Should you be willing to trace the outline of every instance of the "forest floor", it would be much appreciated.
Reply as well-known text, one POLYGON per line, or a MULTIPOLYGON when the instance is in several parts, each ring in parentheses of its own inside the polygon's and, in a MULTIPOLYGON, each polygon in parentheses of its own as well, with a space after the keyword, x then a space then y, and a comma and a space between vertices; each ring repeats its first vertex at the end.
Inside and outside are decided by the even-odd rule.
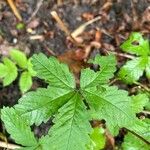
MULTIPOLYGON (((94 57, 97 54, 106 55, 110 51, 114 53, 117 57, 118 63, 118 67, 122 65, 128 58, 119 48, 120 44, 129 36, 131 32, 136 31, 141 32, 146 38, 150 38, 150 0, 64 0, 66 1, 60 0, 15 0, 15 4, 19 11, 22 17, 22 21, 25 25, 25 28, 17 30, 16 25, 20 22, 14 14, 5 0, 0 0, 0 56, 7 56, 10 49, 17 48, 23 51, 29 56, 31 56, 35 53, 43 52, 48 56, 55 55, 63 62, 67 63, 75 74, 78 74, 80 70, 85 64, 83 60, 94 57), (100 19, 89 25, 86 28, 76 39, 76 40, 85 45, 85 49, 80 48, 74 43, 72 43, 68 36, 64 32, 57 22, 51 14, 52 11, 56 11, 58 15, 69 30, 70 33, 74 32, 79 26, 92 19, 100 17, 100 19), (91 46, 89 51, 89 45, 91 46)), ((18 79, 9 86, 5 87, 0 83, 0 104, 1 108, 4 106, 12 106, 17 103, 18 99, 22 96, 18 86, 18 79)), ((39 127, 34 129, 36 134, 40 136, 47 131, 51 122, 46 123, 48 124, 43 124, 39 127)), ((118 81, 114 83, 130 92, 129 93, 134 92, 135 87, 124 85, 122 82, 118 81)), ((46 86, 43 82, 35 79, 31 90, 33 90, 40 86, 46 86)), ((121 135, 116 138, 117 143, 122 142, 121 135)), ((142 80, 143 84, 150 82, 144 78, 142 80)), ((5 129, 1 123, 1 133, 5 129)))

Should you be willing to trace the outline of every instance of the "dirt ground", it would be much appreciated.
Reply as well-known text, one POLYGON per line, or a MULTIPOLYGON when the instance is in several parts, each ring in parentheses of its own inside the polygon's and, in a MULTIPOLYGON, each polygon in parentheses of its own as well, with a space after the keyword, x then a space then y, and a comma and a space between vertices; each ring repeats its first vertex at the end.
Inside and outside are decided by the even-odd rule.
MULTIPOLYGON (((15 16, 8 4, 5 0, 0 0, 0 55, 2 56, 7 55, 10 49, 16 47, 23 51, 29 56, 31 56, 35 53, 42 52, 49 56, 54 55, 58 57, 61 61, 69 63, 71 59, 71 66, 76 69, 73 69, 76 75, 81 68, 81 65, 83 65, 82 58, 82 54, 85 53, 85 49, 80 48, 75 45, 68 39, 66 35, 50 13, 52 11, 56 11, 71 33, 81 25, 86 22, 100 15, 101 19, 95 22, 88 26, 84 32, 79 36, 78 40, 80 41, 88 47, 88 45, 93 44, 94 45, 91 51, 88 56, 88 58, 92 58, 99 53, 105 55, 108 51, 112 51, 116 53, 121 53, 119 46, 128 36, 131 32, 136 31, 140 31, 145 37, 150 38, 150 0, 63 0, 44 0, 41 5, 34 17, 31 18, 32 15, 36 10, 40 0, 15 0, 15 3, 23 19, 23 23, 26 25, 24 29, 20 30, 16 29, 16 26, 19 21, 15 16), (78 58, 73 58, 76 56, 78 58)), ((9 86, 5 87, 0 82, 0 106, 13 106, 21 96, 21 94, 18 85, 18 79, 9 86)), ((37 135, 41 137, 41 134, 46 133, 49 126, 52 123, 50 122, 39 127, 34 129, 37 135)), ((35 78, 33 83, 32 89, 35 89, 40 86, 47 86, 42 82, 35 78)), ((116 54, 118 59, 118 66, 124 63, 127 58, 121 56, 116 54)), ((128 89, 133 87, 128 87, 123 85, 119 85, 120 87, 128 89)), ((118 144, 122 140, 120 135, 120 138, 116 138, 118 144)), ((144 78, 142 82, 147 82, 144 78)))

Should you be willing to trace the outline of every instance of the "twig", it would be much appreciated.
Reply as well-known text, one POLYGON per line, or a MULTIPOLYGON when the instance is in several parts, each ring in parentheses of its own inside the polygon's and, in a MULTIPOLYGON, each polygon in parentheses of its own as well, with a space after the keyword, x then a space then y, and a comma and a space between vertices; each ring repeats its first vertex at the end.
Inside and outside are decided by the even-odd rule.
POLYGON ((115 78, 111 81, 110 81, 109 85, 113 85, 116 81, 119 81, 117 80, 119 79, 115 78))
POLYGON ((35 17, 41 6, 43 2, 43 0, 39 0, 34 11, 33 12, 31 16, 31 17, 26 21, 29 22, 35 17))
POLYGON ((132 131, 129 129, 125 128, 126 130, 134 135, 140 139, 145 143, 148 145, 150 145, 150 142, 148 141, 144 138, 138 134, 133 131, 132 131))
POLYGON ((150 92, 150 88, 149 88, 145 85, 142 84, 138 82, 134 82, 134 84, 138 85, 144 89, 148 92, 150 92))
POLYGON ((5 142, 0 141, 0 147, 6 148, 9 149, 17 149, 22 147, 19 146, 14 144, 10 144, 5 142))
POLYGON ((83 45, 79 44, 71 34, 69 30, 66 26, 62 21, 58 15, 56 11, 52 11, 51 13, 52 17, 56 20, 60 27, 66 34, 68 36, 69 36, 71 41, 77 46, 84 47, 83 45))
POLYGON ((13 12, 20 22, 21 20, 22 22, 22 18, 18 10, 15 5, 13 0, 7 0, 7 1, 13 12))
POLYGON ((150 111, 144 111, 146 110, 142 111, 142 113, 149 115, 150 115, 150 111))
POLYGON ((71 33, 72 37, 76 38, 76 37, 82 33, 86 28, 87 26, 101 19, 101 16, 99 16, 95 18, 91 20, 90 20, 87 22, 81 25, 75 30, 71 33))
POLYGON ((110 52, 115 55, 123 57, 130 59, 134 59, 135 57, 131 55, 123 53, 113 52, 115 51, 111 51, 105 50, 108 52, 110 52))

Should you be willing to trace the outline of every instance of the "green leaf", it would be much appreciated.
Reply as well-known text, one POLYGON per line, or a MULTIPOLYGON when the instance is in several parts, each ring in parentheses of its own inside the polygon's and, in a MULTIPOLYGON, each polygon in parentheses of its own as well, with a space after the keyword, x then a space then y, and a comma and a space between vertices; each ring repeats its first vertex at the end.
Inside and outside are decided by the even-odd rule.
POLYGON ((92 70, 88 68, 83 70, 81 73, 81 77, 80 82, 82 90, 84 88, 85 88, 99 85, 107 83, 113 76, 113 74, 116 70, 116 60, 114 55, 105 56, 101 56, 97 55, 95 58, 95 60, 91 61, 91 63, 100 65, 100 71, 97 71, 96 73, 92 70))
POLYGON ((27 118, 31 126, 34 122, 37 125, 41 124, 44 120, 45 123, 54 113, 56 113, 59 108, 68 101, 68 99, 72 96, 73 92, 66 90, 53 87, 47 88, 49 89, 40 88, 35 92, 30 92, 26 94, 20 99, 19 100, 19 104, 15 105, 15 108, 21 116, 27 118))
POLYGON ((143 38, 141 34, 137 32, 133 32, 125 42, 120 46, 123 51, 126 52, 133 54, 140 55, 140 56, 142 55, 146 55, 150 54, 149 48, 150 50, 149 43, 148 39, 146 40, 143 38), (135 42, 137 43, 134 43, 135 42))
POLYGON ((146 119, 142 120, 136 119, 135 121, 134 119, 134 124, 132 126, 128 126, 128 130, 129 129, 134 132, 138 135, 140 136, 149 142, 150 142, 150 119, 146 119))
POLYGON ((14 108, 10 108, 6 107, 1 110, 1 118, 4 123, 7 130, 11 135, 12 138, 15 139, 15 142, 24 146, 32 146, 37 145, 37 142, 35 138, 33 133, 32 133, 30 128, 28 124, 27 125, 27 121, 16 112, 14 108))
POLYGON ((148 61, 146 65, 146 70, 145 68, 147 78, 150 78, 150 57, 148 57, 148 61))
POLYGON ((27 65, 28 73, 29 71, 32 76, 36 76, 36 73, 33 69, 33 64, 31 63, 31 59, 33 58, 29 58, 28 61, 27 65))
POLYGON ((30 73, 26 71, 24 71, 21 75, 19 82, 19 86, 22 92, 23 93, 24 93, 30 89, 32 85, 32 77, 30 73))
POLYGON ((10 55, 12 59, 16 62, 19 67, 23 68, 23 69, 27 67, 27 58, 25 54, 19 50, 17 49, 13 49, 10 51, 10 55))
POLYGON ((17 73, 18 75, 17 70, 17 69, 15 65, 11 60, 7 58, 3 58, 3 61, 6 68, 7 66, 7 69, 5 68, 7 72, 5 74, 3 81, 3 85, 6 86, 10 84, 17 78, 17 73))
POLYGON ((44 79, 52 86, 58 87, 61 88, 71 89, 75 88, 75 80, 73 74, 72 75, 69 71, 68 65, 67 67, 65 64, 58 63, 60 62, 56 59, 57 58, 51 57, 48 59, 45 55, 41 53, 41 54, 36 55, 36 54, 32 56, 33 67, 36 72, 37 72, 37 76, 42 79, 44 79))
POLYGON ((124 141, 122 145, 123 150, 149 150, 149 145, 148 145, 144 142, 134 135, 130 133, 128 133, 125 137, 124 141))
POLYGON ((104 129, 102 128, 94 128, 92 134, 90 136, 92 141, 90 145, 88 145, 88 149, 91 150, 99 150, 104 149, 106 141, 106 138, 104 133, 104 129))
POLYGON ((134 59, 127 62, 120 70, 118 74, 119 78, 120 78, 126 83, 131 84, 135 82, 142 76, 145 69, 145 67, 147 63, 147 58, 143 57, 137 57, 139 58, 134 58, 134 59))
POLYGON ((6 67, 3 63, 0 63, 0 78, 2 78, 6 76, 8 71, 7 65, 6 67))
POLYGON ((44 150, 48 149, 48 147, 51 147, 51 150, 86 150, 86 144, 89 143, 90 143, 90 139, 89 135, 91 131, 91 127, 89 121, 89 116, 87 113, 86 108, 79 94, 77 93, 62 107, 59 110, 59 112, 54 121, 54 126, 50 129, 49 133, 49 137, 47 136, 42 139, 43 147, 44 150))
POLYGON ((132 112, 130 101, 130 97, 128 97, 127 92, 122 90, 119 90, 115 87, 110 87, 104 86, 106 90, 102 92, 95 87, 87 89, 84 91, 82 91, 84 96, 86 100, 89 105, 90 109, 90 110, 91 115, 92 113, 93 119, 105 119, 107 127, 113 135, 116 135, 118 133, 118 129, 122 127, 127 127, 130 125, 132 125, 134 117, 135 117, 132 112))
POLYGON ((147 95, 145 94, 137 94, 139 95, 132 96, 131 107, 132 105, 133 112, 138 113, 142 111, 144 106, 146 106, 147 102, 148 104, 149 99, 147 95))
MULTIPOLYGON (((149 145, 145 143, 145 142, 135 135, 130 133, 128 133, 125 137, 124 141, 122 145, 123 150, 131 150, 129 149, 136 150, 149 150, 149 145)), ((145 121, 137 120, 133 126, 129 127, 130 130, 135 132, 136 134, 140 136, 146 140, 150 142, 150 124, 146 123, 145 121)))

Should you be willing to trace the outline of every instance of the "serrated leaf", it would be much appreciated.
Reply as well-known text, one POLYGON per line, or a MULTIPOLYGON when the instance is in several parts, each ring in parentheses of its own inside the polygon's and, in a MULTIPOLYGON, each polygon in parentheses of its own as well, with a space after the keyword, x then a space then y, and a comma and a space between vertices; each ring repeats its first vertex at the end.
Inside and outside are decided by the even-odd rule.
POLYGON ((145 139, 146 140, 150 143, 150 122, 148 118, 148 120, 146 119, 142 120, 136 119, 135 121, 134 119, 134 124, 132 126, 128 126, 128 130, 129 129, 134 132, 138 135, 145 139))
POLYGON ((58 87, 61 88, 71 89, 75 88, 75 80, 73 74, 69 72, 69 69, 67 65, 59 63, 59 62, 56 58, 52 57, 51 57, 48 59, 45 55, 41 53, 42 54, 34 55, 33 55, 32 59, 34 71, 35 69, 37 73, 38 78, 44 79, 52 86, 58 87))
POLYGON ((147 102, 148 104, 149 99, 147 95, 145 94, 137 94, 139 95, 132 96, 132 99, 131 104, 133 112, 138 113, 142 111, 144 106, 146 106, 147 102))
POLYGON ((92 70, 88 68, 83 70, 81 73, 81 78, 80 80, 81 88, 85 88, 99 85, 107 83, 109 80, 109 79, 113 77, 113 74, 116 70, 116 60, 114 55, 102 56, 97 55, 93 61, 91 61, 91 63, 100 65, 100 71, 95 72, 92 70))
POLYGON ((22 93, 24 93, 30 89, 32 85, 32 77, 30 73, 26 71, 24 71, 21 75, 20 77, 19 84, 20 89, 22 93))
POLYGON ((91 141, 92 139, 91 144, 89 144, 87 149, 90 150, 99 150, 104 149, 106 141, 106 138, 104 132, 105 132, 103 128, 97 128, 99 127, 95 128, 94 127, 92 134, 90 135, 91 141))
POLYGON ((30 127, 27 123, 27 121, 16 112, 14 108, 10 108, 6 107, 1 110, 1 118, 4 123, 7 130, 11 135, 12 138, 15 139, 15 142, 24 146, 32 146, 37 145, 37 142, 35 138, 33 133, 31 131, 30 127))
POLYGON ((4 65, 7 67, 7 74, 5 76, 3 80, 3 85, 6 86, 10 84, 17 78, 17 74, 18 74, 16 65, 9 59, 7 58, 3 58, 4 65))
POLYGON ((150 78, 150 57, 148 57, 148 61, 147 62, 145 72, 146 70, 146 77, 149 78, 150 78))
POLYGON ((27 65, 27 69, 33 77, 34 76, 36 75, 36 73, 33 69, 33 64, 31 63, 31 59, 33 58, 29 58, 28 61, 27 65))
POLYGON ((16 62, 19 67, 23 68, 23 69, 27 67, 27 58, 25 54, 19 50, 17 49, 12 49, 10 52, 10 57, 16 62))
POLYGON ((148 145, 144 142, 134 135, 130 133, 128 133, 125 137, 124 141, 122 145, 123 150, 149 150, 150 149, 149 145, 148 145))
POLYGON ((79 94, 75 94, 64 106, 59 109, 59 112, 54 121, 54 126, 50 129, 49 134, 49 138, 47 135, 46 137, 42 139, 43 147, 44 150, 48 149, 48 147, 51 147, 51 150, 86 150, 86 144, 90 142, 90 139, 89 134, 91 131, 91 127, 89 121, 89 116, 87 113, 86 108, 79 94))
POLYGON ((6 76, 8 71, 7 65, 6 67, 3 63, 0 63, 0 78, 2 78, 6 76))
POLYGON ((15 105, 15 109, 17 110, 20 115, 28 119, 30 125, 32 125, 34 123, 37 125, 42 124, 40 123, 45 122, 55 113, 56 113, 59 108, 68 101, 68 99, 72 96, 73 92, 66 90, 53 87, 51 87, 47 89, 41 88, 34 92, 29 92, 22 97, 23 98, 19 99, 19 104, 15 105))
POLYGON ((142 55, 146 55, 150 54, 149 48, 150 49, 149 45, 149 41, 144 39, 142 36, 143 35, 137 32, 133 32, 125 42, 120 46, 123 51, 126 52, 133 54, 140 55, 140 56, 142 55), (138 42, 136 43, 134 45, 134 42, 138 42))
POLYGON ((120 69, 118 74, 119 78, 120 78, 126 83, 131 84, 135 82, 142 76, 146 66, 147 62, 147 58, 143 57, 137 57, 139 58, 134 58, 134 59, 129 61, 120 69))
POLYGON ((127 126, 132 125, 134 117, 135 117, 132 112, 131 106, 130 103, 130 99, 127 94, 129 94, 125 91, 121 90, 119 90, 115 87, 110 87, 104 86, 106 90, 102 92, 95 87, 87 89, 84 92, 83 90, 83 94, 86 100, 89 105, 90 109, 90 113, 92 114, 94 120, 95 119, 105 119, 107 127, 111 132, 114 136, 115 135, 118 133, 118 129, 122 127, 126 127, 127 126))
MULTIPOLYGON (((122 145, 123 150, 131 150, 129 149, 136 150, 149 150, 149 144, 147 144, 137 136, 133 134, 132 134, 129 132, 125 137, 124 141, 122 145)), ((135 124, 133 126, 129 127, 130 130, 135 132, 136 134, 140 136, 146 140, 150 142, 150 124, 146 123, 145 121, 137 120, 136 120, 135 124)))

